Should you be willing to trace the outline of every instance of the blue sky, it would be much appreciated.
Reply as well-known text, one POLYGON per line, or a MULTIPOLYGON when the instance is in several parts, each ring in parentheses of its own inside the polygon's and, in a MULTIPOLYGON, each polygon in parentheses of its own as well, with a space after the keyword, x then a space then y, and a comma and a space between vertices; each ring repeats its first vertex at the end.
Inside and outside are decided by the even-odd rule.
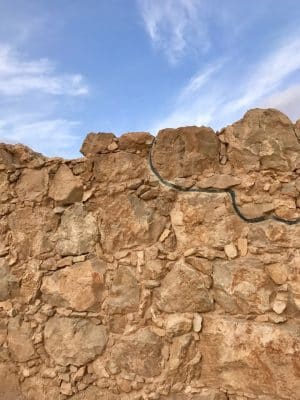
POLYGON ((218 129, 239 119, 247 109, 255 107, 275 107, 283 111, 294 121, 300 117, 300 0, 80 0, 0 0, 0 140, 8 142, 21 142, 49 156, 78 157, 80 146, 86 134, 91 131, 113 132, 117 135, 131 131, 149 131, 155 135, 160 128, 190 125, 206 125, 218 129))

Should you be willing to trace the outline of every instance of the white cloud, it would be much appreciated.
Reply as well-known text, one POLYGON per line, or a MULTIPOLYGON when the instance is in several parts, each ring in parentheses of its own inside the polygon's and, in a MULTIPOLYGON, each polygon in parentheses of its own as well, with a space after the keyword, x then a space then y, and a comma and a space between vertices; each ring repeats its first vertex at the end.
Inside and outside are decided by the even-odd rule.
POLYGON ((300 118, 300 84, 296 84, 291 86, 286 89, 275 93, 269 97, 263 100, 261 104, 262 107, 268 107, 277 108, 289 116, 294 121, 300 118))
POLYGON ((179 92, 168 115, 153 123, 151 131, 155 133, 165 127, 175 127, 189 125, 211 125, 217 130, 239 118, 248 108, 261 106, 266 107, 278 108, 294 119, 300 118, 300 72, 300 43, 299 34, 287 38, 267 55, 255 62, 243 66, 241 70, 232 74, 230 70, 231 59, 219 61, 213 66, 209 66, 206 70, 202 70, 193 76, 179 92))
POLYGON ((300 39, 298 34, 293 37, 285 39, 285 43, 277 48, 265 58, 253 65, 247 75, 243 77, 243 81, 241 82, 240 86, 245 88, 241 96, 228 103, 224 111, 227 112, 232 112, 256 103, 260 99, 268 95, 280 87, 290 75, 300 70, 300 39))
POLYGON ((83 76, 79 74, 59 74, 56 70, 54 63, 47 59, 29 60, 24 60, 21 55, 14 51, 13 47, 6 45, 0 45, 0 95, 7 96, 20 96, 32 91, 53 95, 61 95, 78 96, 88 94, 88 87, 84 80, 83 76))
POLYGON ((63 156, 69 158, 80 154, 74 153, 74 149, 79 149, 80 143, 80 137, 78 133, 80 122, 71 117, 66 117, 66 101, 64 96, 79 97, 88 94, 89 89, 81 74, 62 74, 58 72, 58 68, 51 60, 43 58, 39 59, 28 59, 14 50, 12 46, 0 44, 0 139, 7 143, 23 143, 49 156, 63 156))
POLYGON ((70 158, 74 156, 74 147, 78 146, 78 141, 79 139, 76 131, 80 124, 78 121, 72 121, 64 119, 56 119, 40 120, 36 119, 32 121, 33 118, 25 115, 20 115, 16 119, 10 118, 6 120, 0 120, 0 137, 4 142, 15 143, 24 143, 39 152, 41 152, 50 156, 58 156, 70 158))
POLYGON ((210 45, 208 39, 205 26, 200 19, 200 14, 202 6, 202 0, 138 0, 138 3, 145 27, 154 45, 163 50, 167 55, 170 61, 174 63, 183 55, 187 47, 192 43, 197 50, 206 51, 210 45))

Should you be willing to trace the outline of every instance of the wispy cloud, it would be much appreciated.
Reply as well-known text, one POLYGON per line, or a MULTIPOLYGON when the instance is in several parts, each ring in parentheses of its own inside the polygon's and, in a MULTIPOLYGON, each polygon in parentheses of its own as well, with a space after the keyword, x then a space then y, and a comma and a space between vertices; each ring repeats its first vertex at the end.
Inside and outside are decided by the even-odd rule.
POLYGON ((80 122, 63 119, 54 119, 34 120, 26 115, 19 115, 16 119, 10 118, 4 120, 0 120, 0 141, 15 143, 25 143, 36 151, 44 152, 48 155, 70 158, 74 156, 74 152, 73 148, 78 145, 78 135, 76 135, 76 128, 80 127, 80 122))
POLYGON ((285 82, 292 74, 300 71, 300 39, 298 34, 292 37, 285 38, 284 42, 264 58, 252 66, 244 78, 240 87, 244 88, 243 91, 239 97, 228 103, 224 111, 232 112, 248 106, 254 103, 273 92, 285 83, 285 82))
POLYGON ((174 63, 183 55, 187 47, 193 43, 193 47, 205 52, 210 46, 205 26, 200 19, 202 4, 202 0, 137 0, 146 29, 154 45, 166 53, 170 61, 174 63))
POLYGON ((300 118, 300 84, 295 84, 290 86, 286 89, 276 92, 269 97, 262 100, 260 106, 265 107, 269 107, 276 108, 287 114, 292 120, 296 120, 300 118))
POLYGON ((201 70, 191 78, 179 92, 168 115, 153 124, 151 131, 155 132, 164 127, 174 127, 188 125, 212 125, 216 130, 239 117, 249 108, 258 106, 280 108, 293 118, 300 118, 300 42, 299 35, 293 35, 284 39, 268 54, 258 60, 247 65, 243 64, 238 72, 228 74, 229 69, 227 64, 232 62, 229 58, 222 61, 216 61, 215 65, 201 70), (292 78, 293 83, 289 82, 292 78))
POLYGON ((78 96, 88 94, 89 89, 81 74, 59 74, 56 70, 54 63, 47 59, 29 60, 23 59, 21 55, 16 52, 10 45, 0 45, 0 95, 9 96, 18 96, 23 95, 30 91, 37 91, 52 95, 61 95, 78 96))
POLYGON ((58 72, 58 66, 52 61, 46 58, 32 59, 25 57, 10 45, 0 44, 0 137, 3 141, 13 143, 23 143, 40 152, 53 156, 58 155, 68 157, 74 156, 74 148, 79 148, 78 139, 78 130, 80 122, 71 118, 65 117, 66 97, 77 98, 89 94, 89 88, 82 74, 66 74, 58 72))

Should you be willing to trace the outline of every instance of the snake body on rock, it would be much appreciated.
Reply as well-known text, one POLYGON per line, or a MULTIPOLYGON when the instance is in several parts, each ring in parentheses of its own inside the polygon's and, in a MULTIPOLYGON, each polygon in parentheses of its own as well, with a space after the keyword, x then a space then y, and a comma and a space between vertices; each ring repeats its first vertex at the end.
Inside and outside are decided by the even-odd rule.
POLYGON ((169 181, 164 179, 156 168, 153 163, 153 154, 155 147, 156 141, 155 137, 152 142, 151 147, 149 153, 149 165, 150 169, 160 182, 160 183, 177 191, 183 192, 200 193, 227 193, 230 197, 233 208, 237 215, 244 221, 248 223, 257 223, 269 220, 273 220, 279 222, 289 225, 294 225, 300 223, 300 217, 290 220, 282 218, 272 214, 267 215, 263 215, 256 217, 250 218, 245 216, 240 210, 237 204, 236 199, 236 194, 234 190, 230 188, 221 189, 219 188, 188 188, 169 181))

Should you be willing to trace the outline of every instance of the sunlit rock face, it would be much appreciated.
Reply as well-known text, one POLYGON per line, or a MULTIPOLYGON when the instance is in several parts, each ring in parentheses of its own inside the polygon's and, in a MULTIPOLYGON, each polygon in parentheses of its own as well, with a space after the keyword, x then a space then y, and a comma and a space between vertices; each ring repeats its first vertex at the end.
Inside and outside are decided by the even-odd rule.
POLYGON ((192 126, 159 131, 155 138, 146 132, 130 132, 118 137, 111 133, 89 133, 80 149, 84 157, 74 160, 47 158, 22 145, 0 144, 0 398, 4 400, 157 400, 300 400, 300 120, 294 124, 280 111, 255 109, 247 112, 241 120, 217 132, 207 127, 192 126))

